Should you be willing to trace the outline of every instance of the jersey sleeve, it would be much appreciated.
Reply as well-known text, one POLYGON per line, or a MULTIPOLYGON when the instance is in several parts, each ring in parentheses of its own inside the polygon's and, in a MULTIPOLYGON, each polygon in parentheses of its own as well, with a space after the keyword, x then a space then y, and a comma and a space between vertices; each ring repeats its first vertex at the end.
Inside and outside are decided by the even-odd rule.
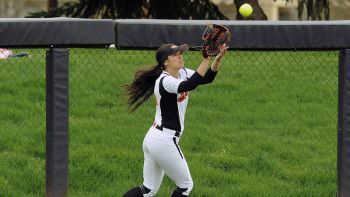
POLYGON ((200 85, 202 80, 203 80, 203 76, 202 76, 197 72, 196 72, 187 80, 181 82, 178 87, 178 91, 176 92, 180 93, 193 90, 199 85, 200 85))
POLYGON ((173 78, 175 77, 170 76, 166 76, 165 78, 164 76, 163 82, 163 86, 164 88, 167 92, 176 94, 179 92, 177 92, 179 84, 184 80, 173 78))
POLYGON ((185 69, 187 77, 186 78, 188 79, 177 79, 171 76, 167 76, 163 78, 162 84, 164 88, 167 92, 175 94, 193 90, 199 85, 202 84, 206 84, 203 82, 206 82, 204 77, 202 76, 197 72, 189 69, 190 70, 185 69))
POLYGON ((210 67, 205 74, 205 76, 204 76, 202 81, 201 84, 205 84, 212 83, 215 78, 217 74, 217 71, 212 71, 210 67))

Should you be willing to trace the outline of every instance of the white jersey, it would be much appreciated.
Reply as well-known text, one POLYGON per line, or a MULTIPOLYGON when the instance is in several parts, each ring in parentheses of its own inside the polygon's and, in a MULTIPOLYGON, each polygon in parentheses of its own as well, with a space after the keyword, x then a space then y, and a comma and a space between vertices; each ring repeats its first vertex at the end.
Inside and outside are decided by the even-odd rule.
POLYGON ((189 96, 188 92, 178 93, 178 87, 180 83, 186 80, 192 76, 196 71, 189 69, 185 68, 180 70, 178 78, 174 77, 164 70, 156 81, 154 89, 154 94, 156 98, 156 107, 155 124, 160 126, 180 132, 184 131, 184 120, 189 96))
POLYGON ((144 139, 143 145, 144 157, 144 167, 143 174, 144 180, 143 185, 151 191, 143 196, 154 196, 157 192, 163 179, 164 174, 174 181, 177 187, 177 191, 187 197, 193 188, 193 181, 185 158, 178 144, 184 128, 184 124, 185 114, 188 102, 188 91, 194 90, 199 85, 212 83, 217 73, 209 69, 204 76, 190 69, 181 69, 177 78, 172 76, 167 72, 163 71, 155 83, 154 92, 156 99, 156 110, 155 121, 152 127, 148 131, 144 139))

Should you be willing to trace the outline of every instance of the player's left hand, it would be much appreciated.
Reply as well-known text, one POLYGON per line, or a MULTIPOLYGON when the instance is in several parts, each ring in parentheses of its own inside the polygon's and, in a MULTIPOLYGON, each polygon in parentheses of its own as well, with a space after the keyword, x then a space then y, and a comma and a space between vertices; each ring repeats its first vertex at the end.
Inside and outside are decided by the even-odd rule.
POLYGON ((225 44, 223 44, 220 48, 220 50, 218 54, 216 55, 215 59, 216 61, 220 61, 222 57, 223 57, 226 52, 228 48, 229 47, 225 44))

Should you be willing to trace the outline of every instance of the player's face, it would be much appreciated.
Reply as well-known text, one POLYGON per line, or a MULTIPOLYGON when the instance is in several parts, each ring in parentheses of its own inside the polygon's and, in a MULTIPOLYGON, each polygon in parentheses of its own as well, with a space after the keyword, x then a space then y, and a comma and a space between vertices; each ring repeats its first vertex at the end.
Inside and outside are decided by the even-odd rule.
POLYGON ((168 55, 167 61, 167 65, 169 68, 176 69, 180 69, 184 67, 184 62, 183 57, 181 52, 180 51, 176 53, 169 56, 168 55))

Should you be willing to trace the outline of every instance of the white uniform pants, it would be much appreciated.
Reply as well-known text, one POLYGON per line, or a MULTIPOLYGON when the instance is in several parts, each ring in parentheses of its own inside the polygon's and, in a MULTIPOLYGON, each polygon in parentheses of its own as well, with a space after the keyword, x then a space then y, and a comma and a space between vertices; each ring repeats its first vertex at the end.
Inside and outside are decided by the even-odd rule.
POLYGON ((148 195, 143 196, 152 196, 156 194, 161 184, 164 174, 165 173, 170 179, 174 181, 177 187, 182 188, 188 188, 183 194, 188 196, 192 189, 193 183, 191 175, 186 161, 178 145, 179 137, 176 137, 168 132, 166 131, 172 131, 165 128, 161 131, 153 127, 151 127, 145 137, 143 142, 144 160, 144 170, 143 168, 144 185, 152 191, 148 195))

